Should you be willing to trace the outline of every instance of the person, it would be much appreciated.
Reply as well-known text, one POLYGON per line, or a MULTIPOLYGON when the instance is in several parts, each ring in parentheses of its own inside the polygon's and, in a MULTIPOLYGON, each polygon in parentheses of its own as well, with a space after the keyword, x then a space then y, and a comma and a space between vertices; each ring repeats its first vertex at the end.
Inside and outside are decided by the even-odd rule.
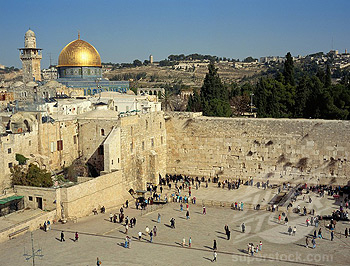
POLYGON ((152 244, 153 240, 153 232, 151 230, 149 234, 150 236, 150 241, 152 244))
POLYGON ((153 228, 153 233, 156 238, 157 232, 157 227, 155 225, 153 228))
POLYGON ((331 230, 331 241, 333 241, 334 237, 334 232, 335 231, 331 230))
POLYGON ((306 248, 310 247, 309 246, 309 238, 310 237, 306 236, 305 243, 306 248))
POLYGON ((145 231, 147 235, 149 234, 150 230, 148 226, 146 226, 145 231))
POLYGON ((347 239, 348 235, 348 228, 346 228, 345 231, 345 236, 347 239))
POLYGON ((295 227, 297 226, 294 226, 293 231, 293 236, 295 236, 297 228, 295 227))
POLYGON ((182 241, 182 247, 185 247, 185 238, 183 238, 182 241))
POLYGON ((241 226, 242 230, 242 233, 245 233, 245 224, 243 222, 241 226))
POLYGON ((158 213, 158 217, 157 222, 160 223, 161 221, 161 215, 162 214, 158 213))
POLYGON ((189 241, 189 248, 191 248, 192 240, 190 236, 189 241))
POLYGON ((44 225, 44 231, 47 232, 47 224, 45 220, 44 225))
POLYGON ((64 233, 65 232, 61 231, 61 239, 60 237, 61 242, 66 240, 64 238, 64 233))
POLYGON ((313 249, 317 248, 316 247, 316 243, 315 238, 312 239, 313 249))
POLYGON ((111 213, 109 214, 110 222, 112 222, 113 218, 113 214, 111 213))
POLYGON ((207 214, 206 213, 206 208, 207 207, 203 206, 203 215, 207 214))
POLYGON ((217 252, 215 251, 214 250, 213 257, 212 263, 213 262, 215 261, 216 263, 217 259, 217 252))
POLYGON ((186 215, 186 219, 187 219, 191 218, 189 216, 189 211, 187 209, 186 215))
POLYGON ((314 232, 313 237, 316 238, 317 234, 316 230, 314 230, 314 232))
POLYGON ((97 209, 95 207, 93 210, 94 215, 98 215, 97 209))
POLYGON ((126 208, 128 208, 129 202, 130 201, 126 200, 125 207, 126 208))
POLYGON ((105 213, 105 207, 103 205, 101 208, 101 213, 105 213))
POLYGON ((125 240, 124 247, 127 248, 128 248, 128 238, 126 235, 125 240))
POLYGON ((291 235, 292 231, 292 229, 290 225, 288 229, 288 234, 291 235))
POLYGON ((278 219, 279 224, 281 221, 281 214, 279 214, 278 219))
POLYGON ((318 232, 318 237, 322 239, 323 238, 322 235, 321 227, 318 232))
POLYGON ((214 240, 213 245, 213 250, 216 251, 217 249, 217 244, 216 240, 214 240))
POLYGON ((128 232, 129 227, 127 223, 125 226, 125 234, 129 233, 128 232))
POLYGON ((75 232, 75 242, 77 242, 79 238, 78 232, 75 232))
POLYGON ((230 240, 230 233, 231 235, 230 230, 228 230, 226 231, 227 239, 228 240, 230 240))
POLYGON ((181 202, 180 207, 180 211, 183 211, 183 204, 181 202))
POLYGON ((51 224, 49 219, 47 222, 48 230, 51 230, 51 224))
POLYGON ((128 235, 127 237, 127 245, 129 249, 130 247, 131 239, 128 235))
POLYGON ((285 219, 285 223, 288 227, 288 217, 286 215, 285 219))
POLYGON ((142 234, 142 232, 140 230, 138 233, 138 239, 141 240, 142 234))
POLYGON ((259 246, 260 251, 262 251, 262 241, 260 241, 259 246))
POLYGON ((102 263, 97 256, 97 264, 95 265, 100 266, 102 263))

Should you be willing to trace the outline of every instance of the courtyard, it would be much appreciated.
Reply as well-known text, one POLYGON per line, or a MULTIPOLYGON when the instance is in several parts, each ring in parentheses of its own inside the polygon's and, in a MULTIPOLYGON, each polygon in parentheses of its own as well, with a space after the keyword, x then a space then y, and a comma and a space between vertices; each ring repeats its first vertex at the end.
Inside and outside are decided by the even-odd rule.
MULTIPOLYGON (((314 234, 315 226, 306 226, 305 221, 307 217, 288 211, 287 215, 289 219, 288 226, 278 222, 278 215, 282 212, 271 212, 264 209, 258 210, 251 208, 246 208, 242 211, 234 210, 228 206, 224 207, 206 205, 206 215, 203 214, 201 201, 224 202, 242 201, 246 204, 265 204, 277 193, 276 189, 257 189, 256 187, 244 186, 237 190, 229 190, 220 188, 210 183, 208 189, 202 186, 197 190, 193 189, 192 194, 198 199, 196 204, 189 204, 190 219, 186 219, 186 203, 182 212, 179 203, 169 203, 164 206, 148 206, 148 212, 137 210, 132 202, 128 208, 124 210, 125 216, 136 217, 137 222, 135 228, 129 228, 127 235, 131 238, 130 248, 124 248, 124 242, 126 236, 124 224, 109 222, 109 213, 119 213, 119 209, 111 210, 107 209, 105 214, 93 215, 79 219, 77 223, 68 222, 67 224, 55 223, 49 231, 38 230, 33 232, 35 250, 41 249, 42 257, 35 257, 35 265, 96 265, 97 257, 102 261, 102 265, 208 265, 215 263, 222 265, 337 265, 348 265, 349 256, 350 238, 345 238, 344 233, 345 227, 350 227, 349 222, 337 222, 334 241, 330 241, 330 233, 325 226, 327 221, 321 221, 319 227, 322 227, 324 239, 316 239, 316 249, 305 248, 305 236, 314 234), (262 241, 262 250, 252 256, 247 252, 247 243, 253 243, 255 247, 262 241), (146 225, 151 229, 157 225, 157 235, 153 237, 153 243, 145 231, 146 225), (213 240, 217 240, 217 262, 212 262, 213 256, 213 240), (287 229, 289 225, 298 227, 295 236, 289 235, 287 229), (227 240, 224 230, 226 223, 231 231, 231 239, 227 240), (65 236, 65 242, 60 242, 60 234, 63 229, 65 236), (170 228, 170 218, 175 218, 175 228, 170 228), (74 241, 74 232, 79 232, 79 241, 74 241), (245 233, 240 232, 242 222, 246 225, 245 233), (138 240, 138 231, 142 231, 142 239, 138 240), (157 222, 158 212, 161 216, 161 223, 157 222), (191 236, 192 246, 188 247, 188 241, 191 236), (186 244, 182 247, 183 237, 186 244)), ((24 254, 31 254, 31 238, 29 232, 9 241, 0 244, 1 251, 0 255, 1 265, 32 265, 32 259, 26 261, 24 254)), ((327 196, 321 198, 311 192, 312 203, 307 203, 300 195, 295 205, 306 206, 307 210, 315 209, 316 214, 328 214, 338 208, 333 199, 327 196)), ((174 192, 166 189, 163 193, 169 196, 174 192)))

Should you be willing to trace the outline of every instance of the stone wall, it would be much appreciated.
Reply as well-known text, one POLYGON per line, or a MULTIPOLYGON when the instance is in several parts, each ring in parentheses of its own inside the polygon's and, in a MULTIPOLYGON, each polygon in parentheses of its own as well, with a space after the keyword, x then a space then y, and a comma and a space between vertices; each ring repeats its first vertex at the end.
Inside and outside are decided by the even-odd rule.
POLYGON ((38 142, 37 131, 30 132, 15 134, 10 134, 6 136, 1 136, 0 139, 0 193, 5 188, 9 187, 11 184, 10 172, 10 168, 18 163, 15 158, 16 153, 21 154, 30 159, 33 159, 31 155, 37 153, 38 149, 38 142))
POLYGON ((78 150, 79 150, 78 125, 76 119, 69 120, 59 120, 52 123, 39 123, 39 130, 38 135, 39 143, 38 152, 45 161, 42 163, 45 168, 50 171, 57 170, 61 169, 70 165, 79 155, 78 150), (58 143, 60 141, 62 141, 62 149, 60 150, 58 143))
POLYGON ((114 208, 124 203, 126 199, 131 199, 131 195, 128 193, 129 187, 122 178, 122 173, 119 171, 104 175, 103 175, 86 182, 70 187, 57 189, 57 212, 58 214, 62 213, 62 205, 65 218, 82 217, 92 214, 92 211, 95 207, 98 211, 103 205, 107 209, 114 208))
POLYGON ((262 119, 240 118, 213 118, 200 116, 196 117, 190 113, 168 113, 166 119, 167 141, 167 172, 198 176, 213 176, 218 175, 224 178, 240 178, 247 179, 252 177, 256 180, 265 180, 270 179, 276 182, 283 182, 334 183, 345 184, 349 181, 350 167, 349 157, 350 151, 350 144, 348 140, 350 133, 350 121, 291 119, 262 119))
POLYGON ((38 203, 36 199, 38 197, 42 199, 42 210, 48 211, 55 210, 56 208, 56 189, 54 188, 43 188, 39 187, 21 186, 16 186, 18 185, 14 186, 14 190, 18 196, 24 196, 24 207, 26 208, 28 207, 32 209, 37 209, 38 207, 38 203))
POLYGON ((145 114, 121 118, 121 159, 123 174, 123 178, 132 185, 133 188, 140 189, 146 188, 146 182, 153 182, 158 183, 158 178, 159 174, 164 176, 166 172, 166 133, 164 116, 163 112, 153 112, 145 114))
MULTIPOLYGON (((0 242, 2 242, 6 241, 10 239, 9 236, 10 234, 28 227, 28 231, 34 231, 40 228, 40 225, 43 225, 45 221, 50 221, 52 224, 56 219, 56 212, 55 210, 50 212, 46 212, 37 216, 21 222, 10 227, 2 230, 0 230, 0 242)), ((16 237, 21 234, 24 234, 27 230, 24 231, 16 235, 16 237)))

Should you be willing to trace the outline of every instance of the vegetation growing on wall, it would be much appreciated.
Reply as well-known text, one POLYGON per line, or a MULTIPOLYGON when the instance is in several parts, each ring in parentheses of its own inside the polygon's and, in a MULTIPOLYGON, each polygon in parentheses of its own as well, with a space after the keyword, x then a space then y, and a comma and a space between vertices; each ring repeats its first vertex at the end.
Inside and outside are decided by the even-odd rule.
POLYGON ((23 166, 17 165, 11 168, 12 185, 34 186, 35 187, 51 187, 53 184, 52 177, 51 179, 51 174, 47 171, 43 169, 41 169, 37 166, 33 164, 29 164, 28 168, 24 168, 23 166))

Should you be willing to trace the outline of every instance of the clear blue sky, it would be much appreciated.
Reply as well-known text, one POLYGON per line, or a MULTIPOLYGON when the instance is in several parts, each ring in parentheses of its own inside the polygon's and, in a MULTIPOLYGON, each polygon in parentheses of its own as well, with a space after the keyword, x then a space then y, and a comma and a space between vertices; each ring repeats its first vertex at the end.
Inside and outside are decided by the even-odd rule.
POLYGON ((0 0, 1 21, 0 32, 0 64, 21 67, 17 49, 24 46, 24 35, 29 27, 36 33, 38 47, 43 49, 42 67, 49 66, 49 53, 52 53, 53 63, 57 63, 59 53, 66 44, 77 38, 77 30, 81 31, 81 39, 88 41, 99 51, 103 62, 131 62, 135 59, 146 60, 151 53, 155 60, 161 60, 172 54, 181 54, 199 53, 243 59, 248 56, 258 57, 272 55, 284 55, 289 51, 294 55, 304 55, 320 51, 328 52, 332 47, 332 37, 334 48, 342 52, 346 49, 350 50, 350 0, 344 0, 147 0, 68 0, 53 1, 45 0, 0 0))

